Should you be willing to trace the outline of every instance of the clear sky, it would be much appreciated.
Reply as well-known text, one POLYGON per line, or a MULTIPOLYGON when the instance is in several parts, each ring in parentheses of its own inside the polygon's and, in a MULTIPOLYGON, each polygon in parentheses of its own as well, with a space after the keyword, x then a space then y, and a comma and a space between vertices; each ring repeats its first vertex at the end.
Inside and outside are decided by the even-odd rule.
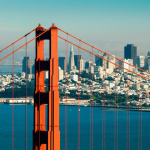
POLYGON ((41 23, 43 27, 47 28, 51 26, 54 21, 55 25, 81 39, 95 45, 95 46, 119 57, 123 57, 123 52, 125 44, 133 44, 137 46, 138 54, 141 55, 146 55, 147 51, 150 50, 150 0, 128 0, 124 1, 120 0, 52 0, 12 0, 5 0, 1 1, 0 8, 0 49, 5 47, 17 39, 33 29, 40 23, 41 23))

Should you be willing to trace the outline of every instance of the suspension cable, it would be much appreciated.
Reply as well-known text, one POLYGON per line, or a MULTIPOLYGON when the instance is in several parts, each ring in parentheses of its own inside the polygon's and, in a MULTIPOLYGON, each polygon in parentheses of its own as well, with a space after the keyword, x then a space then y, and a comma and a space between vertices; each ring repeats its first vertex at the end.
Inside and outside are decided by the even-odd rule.
MULTIPOLYGON (((91 81, 90 83, 90 150, 91 150, 92 144, 92 143, 91 140, 92 142, 91 137, 91 130, 92 126, 91 115, 91 81)), ((91 79, 91 53, 90 56, 90 61, 89 65, 90 71, 90 81, 91 79)))
MULTIPOLYGON (((67 65, 68 57, 68 43, 66 40, 65 45, 65 95, 66 101, 67 103, 68 96, 66 92, 67 92, 66 87, 67 89, 66 85, 68 85, 68 81, 66 79, 66 74, 68 69, 67 65)), ((65 107, 65 150, 67 150, 67 138, 68 134, 67 134, 68 120, 68 106, 66 102, 65 107)), ((68 40, 68 36, 67 34, 67 38, 68 40)))
MULTIPOLYGON (((80 48, 81 49, 82 49, 87 52, 98 57, 111 63, 126 70, 137 75, 149 80, 150 80, 150 78, 146 77, 135 72, 121 66, 115 63, 113 63, 113 62, 102 57, 87 50, 88 49, 82 48, 82 47, 75 44, 59 36, 58 37, 68 42, 69 43, 70 43, 75 46, 80 48)), ((0 59, 0 61, 1 61, 1 60, 0 59)))
MULTIPOLYGON (((141 150, 142 150, 142 99, 141 99, 141 150)), ((142 89, 141 89, 141 96, 142 96, 142 89)), ((143 83, 143 82, 142 82, 143 83)), ((143 84, 142 85, 143 85, 143 84)), ((143 87, 142 87, 143 88, 143 87)))
MULTIPOLYGON (((14 103, 13 105, 14 101, 14 54, 13 52, 12 59, 12 102, 13 100, 12 105, 12 150, 14 149, 14 103)), ((12 45, 12 53, 14 50, 14 45, 12 45)))
MULTIPOLYGON (((131 78, 131 74, 129 74, 129 150, 130 150, 130 86, 131 78)), ((130 67, 129 65, 129 69, 130 71, 130 67)))
POLYGON ((128 96, 129 92, 128 94, 128 70, 127 73, 127 117, 126 130, 126 150, 128 150, 128 112, 129 114, 128 105, 129 101, 128 96))
POLYGON ((37 27, 31 31, 19 39, 8 46, 0 51, 0 53, 7 49, 8 48, 22 39, 37 29, 37 27))
MULTIPOLYGON (((93 66, 94 68, 93 63, 93 54, 92 56, 92 150, 93 150, 93 99, 94 101, 93 96, 93 77, 94 71, 93 73, 94 69, 93 66)), ((93 46, 92 48, 92 54, 93 52, 93 46)))
POLYGON ((49 28, 48 29, 44 31, 40 34, 28 42, 17 49, 15 50, 11 53, 7 55, 1 59, 0 60, 1 61, 5 59, 6 58, 20 49, 31 42, 39 37, 51 29, 51 27, 49 28))
MULTIPOLYGON (((78 61, 78 150, 80 150, 80 94, 79 93, 80 93, 79 89, 80 81, 80 68, 81 70, 80 65, 80 60, 79 55, 80 57, 80 50, 78 46, 78 60, 77 58, 78 61)), ((79 42, 79 47, 80 45, 80 40, 79 42)))
MULTIPOLYGON (((25 112, 25 150, 27 150, 27 44, 26 46, 26 99, 25 112)), ((26 39, 25 43, 27 43, 27 37, 26 35, 26 39)))
MULTIPOLYGON (((150 74, 150 73, 133 65, 122 60, 112 55, 97 48, 92 45, 87 43, 88 42, 85 42, 78 38, 66 32, 59 28, 57 29, 65 33, 66 33, 70 36, 78 40, 79 40, 85 44, 91 47, 92 47, 97 50, 102 52, 103 53, 108 55, 118 60, 131 66, 137 69, 143 71, 141 72, 145 72, 149 74, 150 74)), ((58 35, 58 37, 59 37, 59 36, 58 35)))
MULTIPOLYGON (((115 81, 115 113, 114 126, 114 150, 116 150, 116 79, 115 81)), ((116 76, 116 71, 117 69, 115 65, 115 67, 115 78, 116 76)))
MULTIPOLYGON (((138 106, 138 111, 139 109, 138 114, 138 150, 140 150, 140 109, 139 104, 138 106)), ((138 104, 140 103, 140 87, 141 87, 140 83, 141 85, 140 80, 140 76, 139 79, 139 86, 140 84, 139 91, 139 95, 138 104)))
MULTIPOLYGON (((118 67, 117 69, 117 150, 118 150, 118 67)), ((117 63, 118 65, 118 61, 117 59, 117 63)))

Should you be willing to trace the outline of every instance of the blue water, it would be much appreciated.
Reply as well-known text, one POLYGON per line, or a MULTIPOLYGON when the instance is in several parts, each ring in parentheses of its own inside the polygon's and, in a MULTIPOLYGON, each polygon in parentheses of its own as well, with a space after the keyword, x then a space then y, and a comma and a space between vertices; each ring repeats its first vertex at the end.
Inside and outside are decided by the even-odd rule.
MULTIPOLYGON (((95 150, 102 149, 102 123, 105 117, 105 150, 114 150, 114 129, 115 111, 102 111, 100 107, 94 107, 93 110, 93 149, 95 150), (105 116, 102 120, 102 115, 105 112, 105 116)), ((0 104, 0 149, 7 150, 11 150, 12 138, 12 105, 0 104)), ((20 150, 25 150, 25 105, 14 105, 14 149, 17 150, 22 149, 20 150)), ((68 106, 68 125, 67 130, 68 134, 68 138, 67 146, 68 150, 77 150, 78 142, 78 107, 74 106, 68 106)), ((90 150, 90 107, 81 107, 80 110, 80 150, 90 150)), ((118 150, 126 150, 126 145, 128 145, 126 140, 127 130, 127 111, 118 111, 118 150)), ((130 114, 130 150, 138 150, 138 138, 139 112, 131 111, 130 114)), ((150 145, 149 143, 150 139, 150 112, 142 112, 142 150, 150 150, 150 145)), ((32 142, 33 120, 33 105, 27 105, 28 129, 27 137, 28 141, 28 150, 32 150, 32 142)), ((65 150, 65 106, 60 106, 60 140, 61 150, 65 150)))
MULTIPOLYGON (((12 74, 12 67, 8 67, 0 66, 0 75, 7 75, 12 74)), ((22 72, 22 67, 14 66, 14 74, 19 73, 17 72, 22 72)))

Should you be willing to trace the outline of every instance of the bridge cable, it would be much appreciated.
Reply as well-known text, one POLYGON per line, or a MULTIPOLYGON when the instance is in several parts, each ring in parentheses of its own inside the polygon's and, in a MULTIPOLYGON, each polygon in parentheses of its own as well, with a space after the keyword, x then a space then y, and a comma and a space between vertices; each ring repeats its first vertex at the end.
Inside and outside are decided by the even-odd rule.
MULTIPOLYGON (((1 61, 0 63, 0 79, 1 77, 1 61)), ((1 113, 1 104, 0 106, 0 113, 1 113)), ((0 114, 0 115, 1 115, 1 114, 0 114)))
MULTIPOLYGON (((103 124, 103 118, 104 120, 103 114, 104 108, 103 110, 104 104, 104 94, 102 92, 102 150, 103 150, 103 133, 104 135, 103 131, 104 133, 103 124)), ((104 68, 103 70, 103 83, 102 81, 103 85, 102 85, 104 89, 104 68)), ((104 62, 104 61, 103 60, 103 62, 104 62)), ((104 67, 104 66, 103 65, 103 67, 104 67)))
POLYGON ((3 60, 17 51, 23 47, 28 44, 42 35, 51 29, 51 27, 47 29, 40 34, 34 38, 32 39, 28 42, 15 50, 7 55, 1 59, 0 60, 1 62, 3 60))
MULTIPOLYGON (((13 52, 12 59, 12 150, 14 149, 14 103, 13 105, 14 101, 14 54, 13 52)), ((14 45, 12 45, 12 53, 14 50, 14 45)))
MULTIPOLYGON (((91 124, 91 80, 90 82, 90 150, 91 150, 92 144, 92 143, 91 140, 92 142, 91 137, 91 127, 92 129, 91 124)), ((90 56, 90 61, 89 65, 90 71, 90 81, 91 79, 91 53, 90 56)))
MULTIPOLYGON (((140 108, 138 104, 138 108, 139 109, 138 114, 138 150, 140 150, 140 108)), ((139 96, 138 103, 139 105, 140 103, 140 87, 139 89, 139 96)), ((139 84, 141 88, 141 86, 140 83, 141 85, 140 80, 140 76, 139 79, 139 84)))
MULTIPOLYGON (((117 68, 117 150, 118 150, 118 106, 119 108, 118 99, 118 73, 119 75, 118 70, 118 66, 117 68)), ((118 61, 117 59, 117 63, 118 65, 118 61)))
POLYGON ((0 51, 0 53, 4 51, 5 50, 19 41, 31 33, 37 29, 36 27, 35 29, 34 29, 19 39, 8 46, 0 51))
MULTIPOLYGON (((27 150, 27 44, 26 45, 26 99, 25 112, 25 150, 27 150)), ((25 41, 26 39, 25 43, 27 43, 27 37, 26 35, 26 38, 25 41)))
MULTIPOLYGON (((79 89, 80 83, 80 68, 81 70, 80 65, 80 56, 79 58, 80 54, 80 50, 78 46, 78 60, 77 58, 78 62, 78 150, 80 150, 80 93, 79 89)), ((79 47, 80 45, 80 40, 79 42, 79 47)))
MULTIPOLYGON (((141 99, 141 150, 142 150, 142 99, 141 99)), ((141 89, 141 96, 142 96, 142 89, 141 89)), ((144 85, 144 84, 141 84, 144 85)), ((143 82, 142 82, 143 83, 143 82)), ((143 87, 142 87, 143 88, 143 87)))
MULTIPOLYGON (((34 40, 42 35, 49 30, 50 30, 50 28, 46 30, 40 34, 36 37, 31 40, 17 49, 15 50, 13 51, 15 52, 12 52, 1 59, 0 58, 0 62, 9 56, 17 51, 23 47, 27 44, 28 44, 34 40)), ((129 71, 131 70, 125 68, 121 66, 116 64, 117 63, 110 62, 112 61, 107 60, 109 62, 120 67, 133 73, 144 78, 148 80, 150 80, 149 78, 139 74, 133 71, 129 71)), ((92 53, 92 52, 89 51, 84 48, 81 47, 63 38, 59 36, 58 37, 60 38, 66 41, 67 41, 72 44, 76 46, 77 47, 79 47, 85 51, 86 51, 90 53, 92 53)), ((93 53, 93 54, 94 55, 104 60, 105 60, 102 56, 101 58, 100 56, 93 53)), ((122 61, 125 63, 127 62, 122 61)), ((140 70, 139 67, 138 69, 140 70)))
MULTIPOLYGON (((89 46, 94 48, 99 51, 112 57, 122 62, 135 68, 142 71, 143 72, 150 74, 150 72, 148 72, 135 66, 120 59, 116 57, 115 56, 105 52, 97 48, 92 45, 87 43, 88 42, 85 42, 74 36, 70 34, 59 28, 57 29, 65 33, 66 33, 70 36, 76 39, 81 41, 83 43, 89 46)), ((59 37, 59 36, 58 35, 58 37, 59 37)))
MULTIPOLYGON (((129 150, 130 150, 130 86, 131 78, 131 74, 129 74, 129 150)), ((130 67, 129 65, 129 69, 130 71, 130 67)))
POLYGON ((117 105, 116 96, 116 72, 117 68, 115 64, 115 117, 114 121, 115 119, 114 124, 114 150, 116 150, 116 110, 117 108, 116 103, 117 105))
MULTIPOLYGON (((135 74, 144 78, 148 80, 150 80, 150 78, 146 77, 143 75, 141 75, 135 72, 121 66, 117 64, 110 61, 111 60, 106 60, 106 59, 98 55, 91 52, 86 49, 79 46, 63 38, 59 36, 58 37, 60 38, 66 41, 67 41, 73 45, 77 46, 75 47, 79 47, 79 48, 84 50, 85 51, 98 57, 111 63, 117 66, 126 70, 135 74)), ((0 61, 4 59, 5 58, 1 59, 0 60, 0 61)), ((122 61, 125 63, 127 62, 122 61)), ((10 55, 11 55, 11 54, 10 53, 10 55)), ((8 58, 8 55, 7 56, 8 58)), ((140 69, 139 68, 139 70, 140 70, 140 69)))
MULTIPOLYGON (((93 96, 93 79, 94 70, 93 66, 94 68, 93 63, 93 54, 92 56, 92 150, 93 150, 93 99, 94 101, 93 96)), ((92 54, 93 52, 93 46, 92 48, 92 54)))
MULTIPOLYGON (((68 111, 67 100, 68 100, 67 89, 66 91, 68 84, 68 80, 66 78, 67 77, 66 74, 68 69, 67 65, 68 57, 68 43, 69 42, 65 41, 65 96, 66 101, 65 108, 65 150, 67 150, 67 138, 68 134, 67 134, 68 120, 68 111)), ((67 38, 68 40, 68 36, 67 34, 67 38)))
MULTIPOLYGON (((106 83, 107 71, 106 72, 108 62, 106 61, 105 62, 105 96, 104 109, 104 150, 105 150, 105 138, 106 124, 106 96, 107 92, 106 91, 107 91, 106 87, 106 83)), ((108 56, 107 58, 107 53, 106 55, 106 59, 107 61, 108 56)))
POLYGON ((90 69, 90 150, 92 149, 92 112, 91 114, 92 110, 92 107, 91 109, 92 103, 92 99, 91 92, 92 94, 91 87, 91 83, 92 85, 91 80, 92 80, 91 73, 92 68, 91 63, 91 53, 90 55, 90 61, 89 65, 90 69))
POLYGON ((129 114, 128 106, 129 102, 128 95, 129 94, 128 91, 128 70, 127 73, 127 117, 126 130, 126 150, 128 150, 128 112, 129 114))

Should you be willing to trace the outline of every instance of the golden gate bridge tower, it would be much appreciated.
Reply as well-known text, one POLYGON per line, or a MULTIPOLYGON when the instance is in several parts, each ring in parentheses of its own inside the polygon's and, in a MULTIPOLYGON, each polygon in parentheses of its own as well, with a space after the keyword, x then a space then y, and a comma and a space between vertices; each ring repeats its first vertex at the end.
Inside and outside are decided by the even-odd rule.
POLYGON ((39 23, 39 25, 36 30, 36 37, 42 33, 43 33, 41 36, 36 39, 36 49, 35 70, 35 85, 34 106, 34 121, 33 142, 33 149, 36 150, 59 150, 60 148, 60 140, 59 121, 59 101, 58 80, 58 59, 57 54, 58 50, 57 49, 58 43, 57 38, 58 40, 58 30, 53 23, 53 25, 49 30, 45 32, 45 30, 39 23), (44 58, 44 40, 49 40, 49 60, 45 61, 44 58), (44 86, 45 82, 44 72, 45 70, 49 71, 49 91, 45 92, 44 86), (45 104, 49 105, 48 106, 47 115, 45 113, 45 104), (46 120, 45 116, 48 116, 47 121, 47 131, 46 129, 45 120, 46 120))

